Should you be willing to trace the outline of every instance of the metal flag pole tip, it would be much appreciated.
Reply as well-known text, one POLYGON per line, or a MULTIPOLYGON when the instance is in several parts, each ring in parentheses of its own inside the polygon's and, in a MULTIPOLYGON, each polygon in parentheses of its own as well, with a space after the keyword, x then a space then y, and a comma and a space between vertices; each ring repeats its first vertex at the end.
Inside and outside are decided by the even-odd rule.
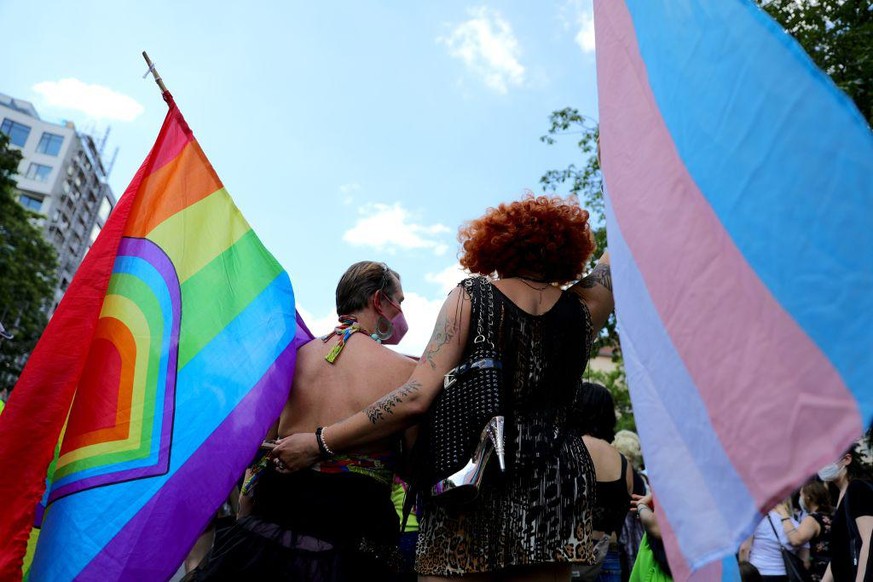
POLYGON ((146 51, 143 51, 142 54, 148 66, 148 69, 142 78, 146 78, 150 72, 153 76, 162 93, 166 93, 168 91, 155 67, 155 63, 151 61, 146 51))

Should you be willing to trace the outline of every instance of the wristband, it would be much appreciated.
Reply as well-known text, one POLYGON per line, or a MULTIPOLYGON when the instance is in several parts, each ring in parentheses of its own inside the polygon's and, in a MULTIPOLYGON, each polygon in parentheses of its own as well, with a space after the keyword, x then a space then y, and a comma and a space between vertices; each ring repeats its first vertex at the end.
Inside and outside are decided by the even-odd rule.
POLYGON ((644 508, 651 512, 653 512, 653 510, 647 505, 642 503, 638 503, 637 508, 637 512, 639 516, 639 511, 644 508))
POLYGON ((781 521, 787 521, 791 519, 790 517, 783 517, 782 516, 781 521))
POLYGON ((325 427, 318 427, 315 432, 317 442, 322 458, 327 459, 332 457, 336 455, 327 445, 324 440, 323 433, 325 427))

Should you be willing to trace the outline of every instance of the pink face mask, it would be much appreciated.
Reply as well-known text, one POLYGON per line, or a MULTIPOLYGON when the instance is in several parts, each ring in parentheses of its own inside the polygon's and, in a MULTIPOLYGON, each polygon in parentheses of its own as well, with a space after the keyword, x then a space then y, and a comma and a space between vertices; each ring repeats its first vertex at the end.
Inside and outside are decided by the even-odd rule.
POLYGON ((393 327, 393 331, 390 337, 382 341, 383 344, 388 345, 397 345, 402 339, 408 331, 408 325, 401 307, 397 304, 389 297, 385 295, 386 300, 393 306, 398 309, 398 313, 391 321, 393 327))

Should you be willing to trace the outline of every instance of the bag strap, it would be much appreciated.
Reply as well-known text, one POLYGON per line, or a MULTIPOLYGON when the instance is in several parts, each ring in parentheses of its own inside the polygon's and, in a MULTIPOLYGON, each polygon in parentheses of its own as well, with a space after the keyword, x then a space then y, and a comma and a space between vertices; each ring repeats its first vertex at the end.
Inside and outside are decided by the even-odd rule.
MULTIPOLYGON (((779 545, 781 549, 788 551, 782 543, 781 539, 779 536, 773 523, 769 511, 766 518, 770 524, 776 538, 776 540, 779 545)), ((786 537, 787 540, 787 534, 786 537)), ((789 542, 790 545, 790 539, 789 542)))
POLYGON ((475 276, 464 281, 465 289, 471 298, 471 315, 476 315, 475 330, 471 327, 471 331, 475 331, 471 344, 473 353, 478 349, 487 348, 495 349, 494 301, 492 284, 483 276, 475 276))

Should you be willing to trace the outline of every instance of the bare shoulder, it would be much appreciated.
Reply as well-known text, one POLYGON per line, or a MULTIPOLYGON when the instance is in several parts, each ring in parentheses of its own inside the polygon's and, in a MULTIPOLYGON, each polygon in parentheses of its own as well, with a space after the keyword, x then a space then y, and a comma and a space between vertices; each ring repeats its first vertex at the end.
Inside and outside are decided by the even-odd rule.
POLYGON ((611 270, 608 252, 605 251, 592 271, 567 290, 577 295, 586 306, 590 314, 593 326, 593 333, 597 333, 605 324, 614 306, 614 302, 611 270))
POLYGON ((390 367, 395 368, 403 372, 408 376, 410 374, 417 364, 417 359, 405 355, 383 346, 377 346, 380 348, 379 353, 379 361, 390 367))
POLYGON ((380 344, 362 334, 356 334, 349 339, 348 349, 350 358, 355 361, 354 365, 358 369, 366 369, 370 375, 389 381, 401 377, 405 381, 413 370, 417 362, 413 359, 380 344))
POLYGON ((620 463, 621 455, 612 445, 604 440, 588 435, 582 437, 592 459, 594 465, 598 480, 606 480, 610 481, 621 477, 620 468, 620 463))
POLYGON ((465 289, 459 285, 450 292, 443 304, 436 320, 431 337, 420 359, 420 365, 428 367, 432 370, 438 370, 440 361, 452 363, 443 369, 447 371, 456 365, 455 359, 459 358, 467 339, 469 331, 471 306, 471 300, 465 289))
POLYGON ((589 435, 584 435, 582 438, 593 459, 596 457, 603 459, 609 458, 615 450, 610 444, 603 440, 589 435))
POLYGON ((315 338, 298 348, 296 358, 295 371, 301 371, 313 365, 323 359, 324 345, 326 344, 319 338, 315 338))

